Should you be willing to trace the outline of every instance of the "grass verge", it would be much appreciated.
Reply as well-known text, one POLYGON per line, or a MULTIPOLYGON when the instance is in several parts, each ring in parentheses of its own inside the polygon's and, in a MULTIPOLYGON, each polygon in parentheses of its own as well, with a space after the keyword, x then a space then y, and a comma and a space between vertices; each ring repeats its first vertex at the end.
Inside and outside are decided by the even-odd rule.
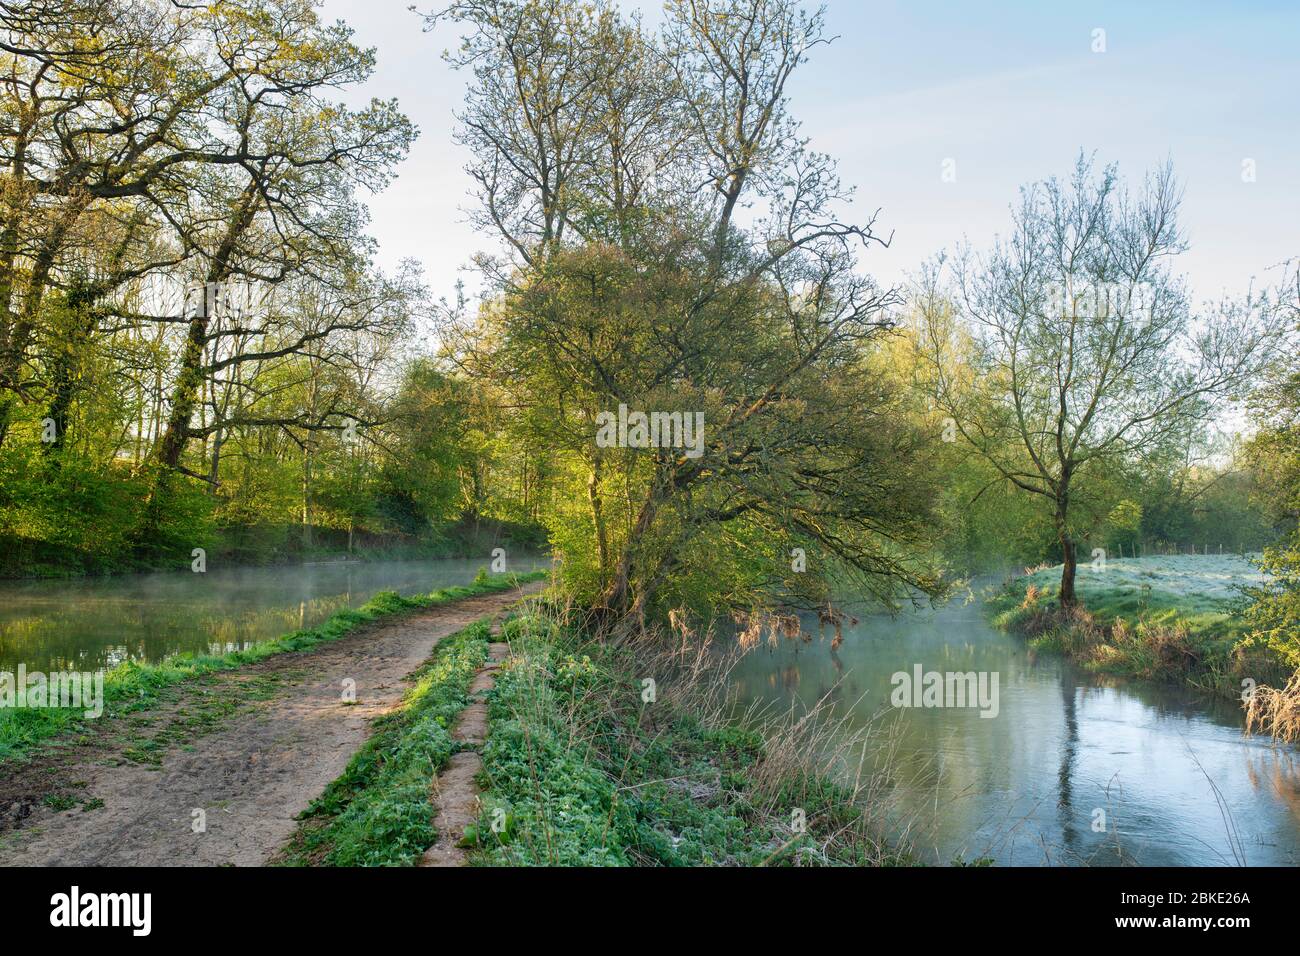
POLYGON ((436 838, 430 794, 431 780, 445 767, 456 748, 449 731, 456 716, 468 704, 468 692, 474 676, 488 657, 489 624, 484 620, 440 641, 429 661, 413 674, 416 682, 400 708, 374 721, 373 733, 345 770, 299 818, 300 826, 276 861, 276 865, 355 866, 414 865, 436 838))
POLYGON ((468 836, 477 843, 471 861, 483 865, 881 865, 907 862, 906 856, 881 838, 873 785, 846 763, 857 742, 816 712, 794 719, 760 720, 751 714, 735 716, 725 696, 727 658, 684 630, 673 647, 656 641, 614 648, 586 640, 560 609, 535 602, 529 612, 509 619, 503 631, 513 654, 498 673, 489 704, 490 734, 482 750, 485 788, 479 822, 468 836))
MULTIPOLYGON (((471 585, 445 588, 426 595, 403 597, 392 591, 377 592, 365 605, 336 613, 315 628, 296 631, 249 648, 217 656, 182 654, 154 663, 127 662, 109 671, 104 678, 104 712, 98 720, 111 719, 155 708, 173 686, 213 672, 239 668, 281 653, 305 651, 345 636, 363 624, 404 611, 434 607, 467 598, 506 591, 525 583, 545 577, 544 571, 523 575, 482 575, 471 585)), ((89 722, 80 708, 0 708, 0 765, 26 758, 35 747, 54 738, 84 734, 89 722)))

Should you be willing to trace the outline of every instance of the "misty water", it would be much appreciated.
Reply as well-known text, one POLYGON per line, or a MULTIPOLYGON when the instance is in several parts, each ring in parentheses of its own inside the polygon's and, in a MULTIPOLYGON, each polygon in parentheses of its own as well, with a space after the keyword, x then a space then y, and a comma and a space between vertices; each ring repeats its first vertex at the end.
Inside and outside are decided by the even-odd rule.
MULTIPOLYGON (((1300 752, 1244 735, 1240 706, 1174 687, 1119 682, 1087 674, 1048 654, 1034 656, 1020 639, 1000 633, 985 621, 978 601, 888 615, 860 615, 860 624, 845 628, 843 646, 832 652, 828 627, 824 641, 786 641, 750 652, 732 674, 742 702, 800 709, 828 696, 856 727, 868 726, 864 766, 878 774, 894 835, 906 833, 922 860, 935 864, 991 858, 1001 864, 1130 865, 1295 865, 1300 859, 1300 752), (998 673, 998 713, 981 718, 979 708, 894 708, 890 700, 895 672, 913 673, 919 663, 925 671, 998 673)), ((817 635, 817 620, 804 620, 805 630, 817 635)))
MULTIPOLYGON (((222 653, 247 647, 301 628, 310 628, 342 609, 362 605, 380 590, 393 590, 405 596, 470 583, 487 559, 440 559, 419 561, 343 562, 191 572, 187 571, 72 580, 0 582, 0 671, 14 671, 20 662, 30 671, 106 669, 126 660, 157 661, 176 652, 222 653)), ((544 558, 511 559, 507 570, 523 573, 546 565, 544 558)))

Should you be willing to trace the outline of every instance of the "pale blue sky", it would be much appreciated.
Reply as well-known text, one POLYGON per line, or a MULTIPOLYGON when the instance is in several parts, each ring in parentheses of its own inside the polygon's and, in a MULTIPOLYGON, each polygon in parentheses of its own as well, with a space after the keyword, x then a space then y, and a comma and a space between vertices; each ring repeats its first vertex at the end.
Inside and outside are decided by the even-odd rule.
MULTIPOLYGON (((893 246, 867 255, 865 268, 884 283, 898 282, 923 259, 966 235, 979 246, 1008 225, 1008 207, 1021 183, 1067 173, 1081 147, 1135 179, 1170 156, 1186 190, 1182 220, 1193 245, 1180 264, 1198 297, 1241 291, 1252 277, 1269 282, 1268 266, 1300 253, 1300 133, 1295 102, 1300 86, 1300 4, 1276 2, 1211 3, 871 2, 829 0, 828 27, 841 37, 829 48, 819 47, 790 90, 791 108, 816 148, 838 157, 845 182, 856 186, 859 215, 881 208, 879 225, 894 232, 893 246), (955 162, 956 182, 943 183, 940 168, 949 157, 955 162), (1242 160, 1255 160, 1256 182, 1242 182, 1242 160), (1106 52, 1092 53, 1094 29, 1105 29, 1106 52)), ((465 76, 448 69, 439 54, 456 40, 451 27, 426 35, 405 0, 324 0, 323 16, 348 21, 361 43, 378 48, 379 69, 363 94, 397 98, 422 135, 391 188, 369 201, 384 265, 409 256, 423 261, 434 294, 447 296, 471 253, 492 242, 468 228, 462 211, 468 203, 464 153, 451 141, 452 113, 464 95, 465 76)), ((657 20, 658 0, 623 3, 657 20)))

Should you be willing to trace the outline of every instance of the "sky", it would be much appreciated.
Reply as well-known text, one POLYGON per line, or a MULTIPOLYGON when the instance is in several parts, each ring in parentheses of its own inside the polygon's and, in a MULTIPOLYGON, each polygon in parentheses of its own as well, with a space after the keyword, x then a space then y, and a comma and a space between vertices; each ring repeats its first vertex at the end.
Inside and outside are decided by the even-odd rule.
MULTIPOLYGON (((1278 263, 1300 254, 1300 131, 1294 99, 1300 86, 1300 2, 1090 2, 1086 3, 828 0, 827 25, 836 42, 818 49, 791 81, 789 107, 816 149, 837 157, 844 182, 857 190, 849 221, 863 221, 879 208, 877 232, 894 233, 889 249, 872 248, 863 267, 885 285, 900 283, 927 258, 965 238, 978 248, 1009 227, 1010 207, 1021 185, 1068 173, 1082 148, 1136 184, 1147 171, 1170 159, 1186 192, 1180 218, 1191 245, 1177 263, 1198 300, 1276 281, 1278 263)), ((427 33, 406 0, 323 0, 322 17, 348 22, 360 44, 377 48, 379 66, 370 81, 348 98, 395 97, 422 133, 391 186, 368 200, 381 265, 388 268, 404 258, 420 259, 435 297, 452 296, 457 278, 477 288, 468 264, 473 252, 494 247, 494 239, 471 230, 464 211, 472 206, 464 151, 453 142, 454 112, 463 99, 467 76, 448 68, 440 54, 458 40, 453 25, 427 33)), ((623 1, 623 9, 641 11, 649 25, 662 19, 660 0, 623 1)))

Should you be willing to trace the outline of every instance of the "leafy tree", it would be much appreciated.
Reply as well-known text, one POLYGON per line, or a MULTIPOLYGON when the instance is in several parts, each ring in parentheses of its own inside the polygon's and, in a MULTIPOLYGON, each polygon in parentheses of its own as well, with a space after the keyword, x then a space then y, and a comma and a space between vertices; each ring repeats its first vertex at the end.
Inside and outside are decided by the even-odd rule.
POLYGON ((911 426, 905 391, 882 372, 879 350, 893 330, 889 310, 898 298, 857 273, 856 249, 878 242, 869 225, 842 224, 833 209, 846 196, 829 158, 810 150, 785 108, 789 76, 825 38, 821 12, 806 13, 787 0, 714 0, 670 3, 664 32, 652 37, 602 3, 484 1, 452 4, 442 15, 460 21, 467 40, 454 61, 474 71, 461 121, 485 221, 502 234, 504 257, 485 262, 501 293, 477 318, 449 322, 444 334, 471 373, 508 387, 514 430, 559 452, 556 474, 575 494, 559 497, 551 534, 600 624, 625 635, 652 609, 663 610, 704 591, 693 582, 713 580, 719 603, 746 607, 774 589, 804 603, 825 605, 837 573, 887 599, 939 587, 937 574, 916 556, 933 528, 932 442, 911 426), (702 447, 610 448, 597 442, 598 417, 620 407, 704 417, 702 447), (806 567, 790 558, 796 547, 808 556, 806 567), (739 216, 752 203, 764 212, 739 216))
POLYGON ((350 425, 379 425, 389 385, 379 370, 394 363, 423 293, 414 269, 383 277, 372 268, 360 190, 381 189, 415 132, 391 101, 346 108, 334 101, 337 90, 363 81, 373 69, 374 53, 356 46, 346 25, 323 23, 308 0, 226 0, 197 6, 153 0, 37 0, 31 3, 0 2, 0 445, 7 475, 35 471, 36 479, 9 484, 0 533, 108 565, 164 561, 204 540, 210 513, 224 530, 248 521, 282 522, 297 510, 305 528, 314 496, 330 526, 345 526, 344 513, 381 520, 346 489, 369 495, 383 454, 367 444, 362 454, 343 454, 336 436, 350 425), (95 516, 101 534, 81 537, 79 508, 95 516), (234 308, 231 291, 246 292, 252 308, 234 308))
MULTIPOLYGON (((1249 452, 1259 471, 1273 510, 1290 528, 1282 541, 1265 549, 1259 567, 1271 577, 1269 585, 1253 590, 1254 601, 1245 614, 1252 628, 1251 639, 1275 649, 1292 665, 1300 668, 1300 370, 1293 339, 1270 370, 1263 386, 1252 395, 1252 417, 1259 427, 1249 452)), ((1300 338, 1300 270, 1294 272, 1284 294, 1289 332, 1300 338)))
POLYGON ((1140 504, 1126 498, 1119 502, 1109 514, 1106 521, 1110 541, 1121 548, 1128 547, 1130 554, 1139 537, 1142 520, 1142 509, 1140 504))

